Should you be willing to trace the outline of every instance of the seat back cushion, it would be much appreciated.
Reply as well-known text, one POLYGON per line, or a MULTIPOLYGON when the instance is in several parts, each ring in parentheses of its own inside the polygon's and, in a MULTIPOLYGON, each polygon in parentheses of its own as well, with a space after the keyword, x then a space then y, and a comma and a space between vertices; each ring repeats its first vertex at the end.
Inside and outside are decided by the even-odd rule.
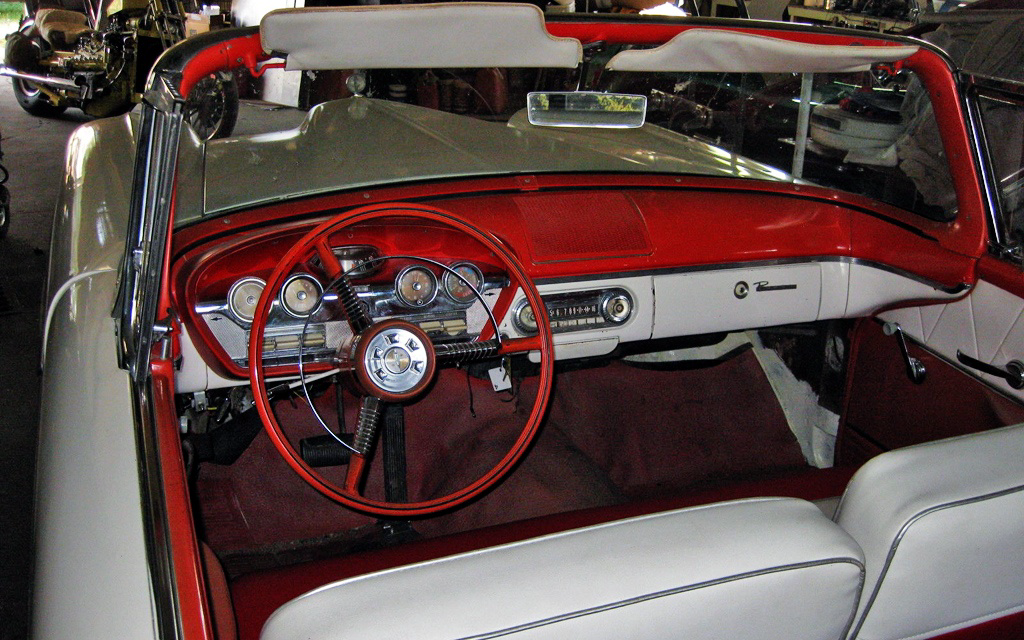
POLYGON ((1020 425, 887 452, 867 462, 853 478, 839 505, 835 520, 863 547, 866 560, 866 586, 851 637, 875 640, 932 637, 1005 616, 1024 610, 1024 426, 1020 425))
POLYGON ((59 50, 70 49, 81 35, 91 30, 88 24, 88 19, 84 13, 53 8, 54 9, 39 9, 36 13, 35 20, 36 26, 43 37, 50 45, 59 50))
POLYGON ((862 553, 854 541, 810 503, 794 499, 766 498, 722 503, 632 518, 569 531, 402 567, 328 584, 284 604, 268 619, 261 637, 268 640, 340 638, 486 638, 512 636, 526 638, 762 638, 766 639, 841 638, 849 628, 862 585, 862 553))

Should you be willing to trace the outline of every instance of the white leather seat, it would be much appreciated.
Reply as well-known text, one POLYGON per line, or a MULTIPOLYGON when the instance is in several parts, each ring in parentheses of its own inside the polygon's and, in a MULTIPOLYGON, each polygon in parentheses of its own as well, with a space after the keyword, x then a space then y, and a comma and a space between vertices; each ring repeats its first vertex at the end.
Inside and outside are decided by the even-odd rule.
POLYGON ((810 503, 796 499, 766 498, 722 503, 644 516, 555 534, 340 581, 312 591, 280 607, 266 623, 261 637, 267 640, 341 638, 487 638, 512 635, 518 638, 677 638, 842 639, 849 628, 861 588, 863 571, 861 551, 854 541, 810 503))
POLYGON ((1024 426, 1020 425, 887 452, 869 461, 855 474, 841 501, 835 519, 863 548, 866 559, 866 587, 850 637, 872 640, 932 637, 1024 610, 1024 426))

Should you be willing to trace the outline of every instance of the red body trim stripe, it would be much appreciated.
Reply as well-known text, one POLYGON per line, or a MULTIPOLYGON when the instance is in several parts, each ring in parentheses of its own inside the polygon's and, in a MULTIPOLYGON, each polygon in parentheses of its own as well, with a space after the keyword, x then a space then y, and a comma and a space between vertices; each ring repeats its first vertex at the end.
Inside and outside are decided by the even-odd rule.
POLYGON ((172 364, 164 359, 152 363, 152 384, 157 442, 169 531, 169 540, 172 550, 172 567, 179 604, 183 636, 189 639, 213 639, 212 620, 205 585, 205 576, 203 571, 191 508, 187 479, 182 460, 180 439, 174 399, 173 384, 174 375, 172 364))

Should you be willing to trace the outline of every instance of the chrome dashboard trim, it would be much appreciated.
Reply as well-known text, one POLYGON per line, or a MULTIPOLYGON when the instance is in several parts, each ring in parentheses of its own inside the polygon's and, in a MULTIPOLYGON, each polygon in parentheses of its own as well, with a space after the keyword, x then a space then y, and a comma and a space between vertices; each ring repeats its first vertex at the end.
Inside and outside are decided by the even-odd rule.
POLYGON ((952 287, 896 267, 873 261, 843 256, 814 256, 803 258, 789 258, 743 262, 716 263, 710 264, 596 274, 591 275, 542 278, 536 280, 537 284, 559 284, 628 277, 691 273, 749 268, 758 268, 802 264, 835 263, 864 266, 884 271, 915 281, 952 296, 968 293, 974 286, 966 281, 952 287))

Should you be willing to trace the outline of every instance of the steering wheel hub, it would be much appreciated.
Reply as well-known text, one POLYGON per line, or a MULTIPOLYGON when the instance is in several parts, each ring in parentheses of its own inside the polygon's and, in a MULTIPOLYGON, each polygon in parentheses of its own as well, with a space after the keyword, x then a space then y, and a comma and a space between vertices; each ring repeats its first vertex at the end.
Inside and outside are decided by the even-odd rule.
POLYGON ((429 339, 423 331, 411 323, 398 320, 393 320, 375 325, 366 330, 357 343, 353 360, 356 365, 356 374, 365 391, 383 400, 404 400, 418 394, 430 383, 435 367, 435 354, 429 339))
MULTIPOLYGON (((393 347, 383 354, 382 358, 385 370, 393 374, 405 374, 413 365, 411 351, 419 348, 414 342, 406 346, 393 347)), ((415 364, 422 365, 418 360, 415 364)))

